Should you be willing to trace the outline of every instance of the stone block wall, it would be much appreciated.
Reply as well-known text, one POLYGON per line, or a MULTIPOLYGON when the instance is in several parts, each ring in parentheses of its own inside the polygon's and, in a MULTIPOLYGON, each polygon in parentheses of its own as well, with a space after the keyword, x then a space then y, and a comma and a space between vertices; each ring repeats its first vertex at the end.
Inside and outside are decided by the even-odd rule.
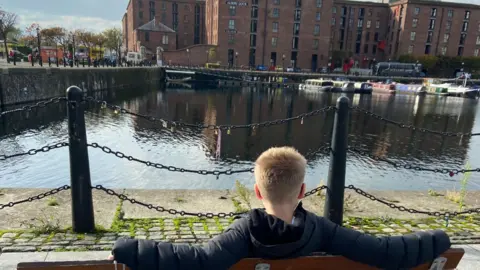
POLYGON ((48 99, 53 97, 66 96, 66 90, 69 86, 76 85, 88 93, 105 90, 115 90, 125 88, 150 88, 158 90, 162 88, 165 82, 165 72, 163 68, 159 67, 112 68, 72 68, 17 68, 3 69, 0 75, 0 105, 12 105, 48 99))

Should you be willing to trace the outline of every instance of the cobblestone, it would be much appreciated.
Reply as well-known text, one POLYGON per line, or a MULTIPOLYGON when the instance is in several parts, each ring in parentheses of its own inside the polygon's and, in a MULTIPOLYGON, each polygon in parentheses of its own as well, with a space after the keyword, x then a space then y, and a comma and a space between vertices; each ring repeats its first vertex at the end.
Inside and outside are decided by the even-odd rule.
POLYGON ((17 234, 18 233, 4 233, 2 236, 2 238, 15 238, 17 234))
MULTIPOLYGON (((129 220, 117 231, 93 234, 75 234, 70 232, 50 234, 35 234, 25 231, 4 233, 0 238, 0 252, 56 251, 72 250, 76 251, 89 250, 110 250, 119 237, 129 237, 133 234, 138 239, 150 239, 174 243, 201 244, 206 242, 214 236, 222 233, 214 220, 208 220, 190 223, 180 220, 180 227, 175 227, 172 219, 164 219, 164 225, 159 224, 157 219, 153 220, 151 224, 146 220, 140 220, 142 225, 135 224, 136 220, 129 220), (130 231, 131 226, 131 221, 137 230, 130 231)), ((416 231, 438 229, 446 231, 451 237, 452 243, 461 244, 471 244, 480 243, 480 220, 476 219, 472 221, 460 220, 455 222, 449 221, 449 226, 445 227, 446 223, 443 219, 407 220, 389 220, 384 224, 377 220, 357 218, 346 218, 345 227, 353 228, 358 231, 380 236, 389 236, 400 235, 416 231)), ((220 220, 220 228, 227 229, 229 222, 220 220)))

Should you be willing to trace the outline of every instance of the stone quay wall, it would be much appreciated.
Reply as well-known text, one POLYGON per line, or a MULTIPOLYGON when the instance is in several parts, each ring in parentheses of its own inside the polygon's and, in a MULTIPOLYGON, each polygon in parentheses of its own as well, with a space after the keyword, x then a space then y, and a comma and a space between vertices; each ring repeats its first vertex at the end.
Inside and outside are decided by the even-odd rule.
POLYGON ((137 67, 127 68, 123 67, 121 68, 4 68, 0 75, 0 106, 20 104, 53 98, 66 95, 66 89, 73 85, 80 87, 88 94, 98 91, 140 87, 144 88, 161 89, 165 83, 165 72, 164 68, 158 67, 137 67))

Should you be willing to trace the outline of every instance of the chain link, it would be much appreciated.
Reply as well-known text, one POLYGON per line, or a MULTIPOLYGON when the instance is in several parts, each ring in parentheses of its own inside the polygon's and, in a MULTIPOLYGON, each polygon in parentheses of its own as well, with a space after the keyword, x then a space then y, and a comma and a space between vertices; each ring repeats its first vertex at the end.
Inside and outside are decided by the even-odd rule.
POLYGON ((16 205, 28 202, 31 202, 36 200, 40 200, 46 197, 51 196, 60 192, 63 191, 70 189, 70 186, 66 185, 65 185, 58 188, 53 189, 49 191, 39 194, 35 196, 29 197, 29 198, 17 201, 11 202, 4 204, 0 204, 0 210, 1 210, 8 207, 12 207, 16 205))
MULTIPOLYGON (((238 216, 247 213, 245 212, 230 212, 226 213, 222 212, 218 213, 212 213, 208 212, 206 213, 192 212, 188 212, 181 210, 171 209, 160 206, 156 206, 152 204, 148 204, 129 197, 124 194, 120 194, 111 189, 106 188, 101 185, 97 185, 91 188, 103 191, 109 195, 115 196, 119 198, 119 199, 123 201, 127 201, 133 204, 135 204, 155 210, 159 212, 165 212, 173 215, 190 216, 202 217, 211 218, 217 217, 222 218, 238 216)), ((313 195, 328 187, 324 186, 320 186, 310 191, 305 193, 305 197, 313 195)))
POLYGON ((431 216, 440 217, 446 217, 457 216, 467 214, 474 214, 472 213, 480 214, 480 208, 474 208, 462 211, 446 212, 441 212, 435 211, 433 212, 421 210, 418 210, 397 205, 378 198, 364 191, 363 190, 352 185, 350 185, 345 188, 353 190, 357 193, 373 201, 376 201, 388 206, 393 209, 396 209, 403 212, 408 212, 414 214, 423 214, 431 216))
POLYGON ((105 101, 99 100, 89 96, 83 100, 99 104, 102 106, 123 114, 127 114, 145 119, 152 122, 159 122, 165 127, 182 127, 197 128, 213 130, 219 130, 217 129, 226 130, 248 128, 256 129, 257 128, 283 124, 292 121, 307 118, 318 115, 322 113, 330 111, 335 109, 335 107, 331 106, 326 107, 292 117, 283 119, 279 119, 257 123, 250 124, 236 125, 214 125, 194 124, 177 121, 174 121, 141 114, 133 112, 119 106, 109 104, 105 101))
POLYGON ((359 111, 367 115, 380 120, 399 127, 402 128, 410 129, 414 131, 419 131, 425 133, 430 133, 443 136, 452 137, 461 137, 466 136, 464 137, 480 136, 480 133, 467 133, 447 132, 437 131, 424 128, 417 127, 411 124, 408 124, 399 122, 385 118, 382 116, 374 113, 365 109, 355 106, 350 108, 353 110, 359 111))
POLYGON ((306 192, 304 196, 304 197, 308 197, 322 191, 322 190, 327 189, 327 186, 323 185, 321 186, 320 186, 311 190, 306 192))
POLYGON ((88 146, 90 147, 99 149, 108 154, 114 155, 119 158, 137 162, 144 164, 147 166, 170 171, 173 172, 183 172, 192 173, 204 175, 216 175, 216 176, 224 174, 229 175, 240 173, 253 172, 253 167, 244 169, 236 170, 198 170, 188 169, 165 165, 163 164, 146 161, 127 155, 119 151, 115 151, 108 147, 99 145, 98 143, 89 143, 88 146))
POLYGON ((133 204, 136 204, 142 206, 155 210, 159 212, 166 212, 173 215, 189 216, 204 217, 208 218, 219 217, 219 218, 232 217, 240 215, 247 212, 236 212, 222 213, 224 212, 216 213, 198 213, 188 212, 180 210, 165 208, 161 206, 157 206, 138 201, 136 199, 130 198, 124 194, 120 194, 111 189, 106 188, 101 185, 96 185, 93 189, 101 190, 110 195, 118 197, 121 201, 128 201, 133 204))
POLYGON ((388 159, 373 155, 366 151, 350 147, 348 150, 353 153, 357 154, 361 156, 366 156, 374 160, 386 162, 396 168, 402 168, 410 170, 421 171, 426 171, 435 173, 448 174, 451 176, 453 176, 461 173, 462 174, 470 172, 480 172, 480 168, 472 169, 457 169, 441 168, 443 169, 435 168, 427 168, 415 165, 409 164, 403 164, 397 163, 388 159))
POLYGON ((11 113, 23 111, 30 111, 35 108, 41 108, 51 104, 56 104, 60 102, 61 101, 65 101, 67 100, 66 97, 57 97, 44 101, 42 101, 38 102, 33 105, 26 105, 16 109, 0 112, 0 117, 11 113))
POLYGON ((41 152, 45 153, 50 151, 56 149, 68 146, 70 144, 66 142, 61 142, 63 143, 59 143, 51 145, 43 146, 42 148, 36 149, 31 149, 26 152, 19 153, 11 155, 0 155, 0 161, 1 161, 16 157, 28 155, 35 155, 41 152))

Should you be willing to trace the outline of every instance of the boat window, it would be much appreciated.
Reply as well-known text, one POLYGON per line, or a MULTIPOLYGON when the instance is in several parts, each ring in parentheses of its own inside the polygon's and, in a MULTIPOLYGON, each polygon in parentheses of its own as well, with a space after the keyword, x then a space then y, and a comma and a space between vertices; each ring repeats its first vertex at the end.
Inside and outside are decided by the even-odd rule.
POLYGON ((322 82, 322 86, 333 86, 334 85, 333 82, 329 81, 324 81, 326 82, 322 82))

